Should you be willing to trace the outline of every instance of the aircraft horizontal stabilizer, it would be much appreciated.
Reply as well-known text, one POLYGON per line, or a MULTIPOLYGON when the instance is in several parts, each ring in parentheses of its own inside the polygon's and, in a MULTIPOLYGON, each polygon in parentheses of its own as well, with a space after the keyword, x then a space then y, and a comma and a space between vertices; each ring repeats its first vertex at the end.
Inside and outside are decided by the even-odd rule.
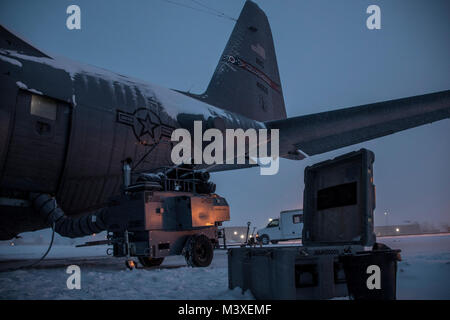
POLYGON ((301 160, 305 157, 298 150, 308 155, 315 155, 376 138, 443 119, 450 118, 450 90, 439 92, 358 106, 280 120, 266 122, 267 128, 275 128, 280 130, 280 156, 285 158, 301 160))

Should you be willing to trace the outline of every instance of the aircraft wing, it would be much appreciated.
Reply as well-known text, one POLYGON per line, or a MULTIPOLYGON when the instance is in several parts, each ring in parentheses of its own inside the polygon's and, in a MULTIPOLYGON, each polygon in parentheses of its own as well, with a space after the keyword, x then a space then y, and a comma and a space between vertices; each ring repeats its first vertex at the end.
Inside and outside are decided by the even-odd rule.
POLYGON ((279 129, 280 143, 280 156, 286 158, 300 160, 304 158, 302 152, 308 155, 315 155, 376 138, 443 119, 450 118, 450 90, 434 93, 346 108, 331 111, 279 120, 265 122, 267 127, 279 129))

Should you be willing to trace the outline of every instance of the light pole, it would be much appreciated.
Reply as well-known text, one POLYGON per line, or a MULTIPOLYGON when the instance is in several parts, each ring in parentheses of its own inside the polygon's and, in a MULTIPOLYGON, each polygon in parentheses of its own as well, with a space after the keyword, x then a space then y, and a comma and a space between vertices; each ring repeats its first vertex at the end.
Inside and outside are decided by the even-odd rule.
POLYGON ((388 223, 388 212, 386 211, 384 212, 385 218, 385 224, 387 227, 388 223))

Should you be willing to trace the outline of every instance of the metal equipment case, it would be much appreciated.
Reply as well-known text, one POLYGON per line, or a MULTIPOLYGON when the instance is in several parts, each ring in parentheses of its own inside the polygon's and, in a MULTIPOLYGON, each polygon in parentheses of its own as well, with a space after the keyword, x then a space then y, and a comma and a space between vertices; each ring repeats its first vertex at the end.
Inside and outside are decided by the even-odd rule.
POLYGON ((305 184, 304 195, 304 224, 302 241, 303 245, 308 247, 321 246, 372 246, 375 242, 373 215, 375 207, 375 187, 373 183, 373 171, 374 153, 368 150, 363 149, 329 160, 305 168, 304 180, 305 184))
POLYGON ((305 168, 304 211, 304 220, 302 246, 246 248, 235 248, 228 250, 229 288, 241 287, 244 291, 249 288, 256 299, 327 299, 348 296, 345 271, 340 256, 356 254, 358 252, 370 250, 375 243, 375 235, 373 229, 373 213, 375 206, 375 187, 373 183, 373 169, 374 155, 370 150, 363 149, 305 168))

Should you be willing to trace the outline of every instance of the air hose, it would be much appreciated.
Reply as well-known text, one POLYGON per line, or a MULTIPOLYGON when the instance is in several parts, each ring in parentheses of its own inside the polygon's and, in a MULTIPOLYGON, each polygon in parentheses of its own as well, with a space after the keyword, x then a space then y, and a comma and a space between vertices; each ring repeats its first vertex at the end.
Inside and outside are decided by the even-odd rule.
POLYGON ((50 251, 54 240, 55 231, 62 236, 73 238, 86 236, 106 230, 106 224, 104 218, 106 213, 106 209, 101 210, 78 218, 73 218, 66 216, 63 210, 58 206, 55 198, 47 194, 32 193, 30 196, 30 200, 34 209, 52 228, 52 237, 48 248, 41 258, 28 265, 2 270, 0 272, 6 272, 33 267, 43 261, 50 251))
POLYGON ((106 230, 105 215, 107 210, 103 209, 81 217, 75 218, 66 216, 64 212, 57 204, 56 199, 47 194, 42 194, 32 193, 30 195, 30 199, 35 210, 49 225, 54 225, 54 231, 65 237, 74 238, 86 236, 106 230))

